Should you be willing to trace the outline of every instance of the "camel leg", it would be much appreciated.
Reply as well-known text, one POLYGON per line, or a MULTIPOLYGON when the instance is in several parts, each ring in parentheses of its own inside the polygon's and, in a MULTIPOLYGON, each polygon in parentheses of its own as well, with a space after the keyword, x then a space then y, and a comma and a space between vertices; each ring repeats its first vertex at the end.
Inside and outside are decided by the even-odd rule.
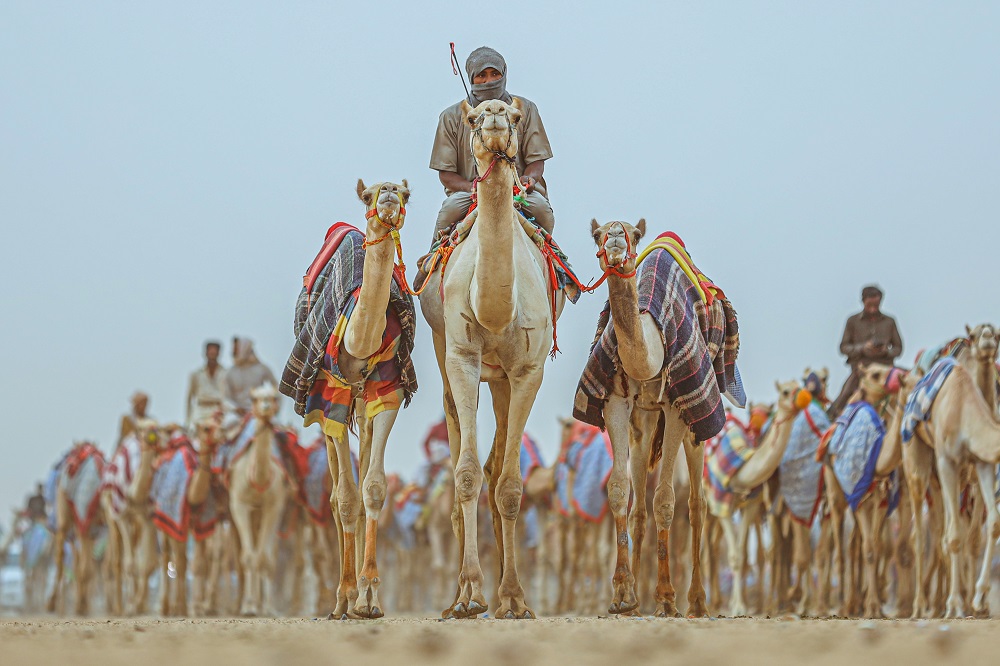
POLYGON ((914 574, 914 551, 911 541, 911 535, 915 529, 914 515, 910 501, 908 483, 905 475, 900 469, 901 500, 896 512, 898 519, 898 530, 895 543, 895 556, 897 583, 897 618, 911 616, 914 610, 915 581, 914 574))
MULTIPOLYGON (((688 432, 687 427, 679 417, 672 412, 666 412, 662 448, 661 466, 653 500, 653 513, 657 531, 657 582, 654 594, 656 603, 655 616, 660 617, 681 617, 676 607, 676 592, 671 580, 670 561, 670 531, 674 517, 675 493, 673 486, 674 466, 681 442, 688 432)), ((691 484, 700 486, 701 471, 691 484)))
POLYGON ((532 619, 537 616, 526 604, 523 588, 519 580, 516 564, 516 523, 519 516, 523 493, 523 485, 520 467, 520 443, 529 413, 541 384, 542 372, 522 372, 513 372, 509 378, 511 395, 517 395, 518 399, 509 401, 506 447, 503 453, 502 464, 496 491, 496 502, 501 517, 503 565, 498 595, 499 601, 495 617, 510 619, 532 619))
POLYGON ((453 458, 455 465, 456 506, 461 507, 462 543, 463 548, 458 597, 450 612, 455 616, 461 618, 479 615, 489 608, 483 592, 484 578, 479 556, 478 539, 478 503, 484 477, 479 461, 476 427, 479 391, 481 352, 477 349, 447 349, 445 364, 459 421, 460 435, 459 455, 453 458))
POLYGON ((360 513, 358 492, 354 479, 348 439, 346 434, 339 440, 328 435, 326 439, 328 458, 333 479, 333 489, 331 495, 331 503, 338 530, 341 568, 337 594, 337 605, 330 619, 347 619, 353 612, 358 596, 356 565, 357 548, 355 542, 358 517, 360 513))
POLYGON ((359 580, 359 595, 354 610, 360 617, 379 618, 384 615, 378 596, 380 581, 376 558, 378 523, 386 498, 386 486, 384 457, 386 444, 393 425, 398 414, 398 410, 386 410, 374 416, 372 424, 371 450, 368 470, 363 482, 363 496, 366 520, 364 560, 359 580))
POLYGON ((706 512, 706 505, 703 498, 703 487, 700 481, 703 475, 704 461, 704 446, 694 441, 693 435, 684 437, 685 456, 687 463, 690 482, 688 503, 691 532, 691 553, 692 561, 691 576, 688 593, 688 617, 707 617, 706 595, 702 579, 701 551, 702 547, 702 528, 706 512))
POLYGON ((76 595, 75 604, 75 613, 80 616, 86 616, 89 611, 90 584, 93 568, 93 542, 89 537, 78 535, 74 550, 74 560, 73 565, 76 595))
POLYGON ((732 587, 729 614, 732 617, 746 616, 746 606, 743 596, 743 581, 741 573, 743 566, 742 558, 739 553, 737 526, 733 515, 718 518, 718 523, 721 525, 726 544, 728 564, 732 575, 732 587))
MULTIPOLYGON (((964 616, 960 591, 960 558, 961 542, 958 530, 958 495, 960 488, 958 474, 953 463, 945 455, 937 454, 937 468, 942 490, 942 500, 945 511, 945 532, 943 542, 943 547, 950 561, 950 572, 949 589, 946 610, 946 618, 960 618, 964 616)), ((948 448, 942 447, 943 451, 948 448)))
MULTIPOLYGON (((648 520, 647 506, 648 466, 652 441, 656 431, 658 412, 635 410, 632 414, 632 447, 630 451, 631 463, 630 467, 633 497, 632 508, 628 518, 632 546, 631 573, 634 579, 640 572, 642 547, 645 537, 648 520)), ((636 612, 642 602, 636 593, 636 612)))
MULTIPOLYGON (((863 612, 866 618, 882 618, 881 605, 879 600, 877 574, 878 548, 876 541, 877 535, 875 526, 878 497, 873 494, 869 493, 854 513, 856 524, 861 536, 861 557, 864 569, 865 595, 863 612)), ((860 582, 856 581, 855 586, 860 582)))
MULTIPOLYGON (((629 480, 627 474, 627 464, 630 440, 630 420, 632 405, 629 399, 613 393, 605 405, 604 416, 613 451, 613 464, 607 485, 609 507, 614 517, 617 554, 615 571, 613 577, 614 595, 608 611, 613 614, 626 613, 638 608, 638 603, 634 589, 635 585, 634 574, 630 571, 628 557, 628 533, 626 524, 629 493, 629 480)), ((641 465, 646 461, 634 460, 634 464, 641 465)))
MULTIPOLYGON (((273 601, 273 588, 274 572, 276 563, 275 559, 277 550, 278 528, 285 506, 284 496, 278 502, 272 502, 265 501, 260 510, 259 524, 255 544, 256 548, 255 561, 259 571, 258 579, 261 597, 260 606, 262 614, 266 616, 275 616, 273 601)), ((280 471, 274 470, 275 483, 280 483, 280 471)))
POLYGON ((914 570, 914 592, 912 618, 916 619, 926 617, 927 607, 926 588, 924 582, 925 548, 924 544, 925 526, 923 514, 923 506, 929 482, 931 455, 930 449, 918 442, 914 441, 904 447, 903 466, 906 479, 906 488, 912 515, 914 570))
POLYGON ((487 499, 491 514, 491 522, 498 554, 499 573, 498 580, 503 578, 505 554, 503 548, 502 518, 498 504, 498 490, 500 479, 500 470, 507 446, 508 414, 511 401, 511 390, 509 381, 504 379, 489 382, 494 412, 496 427, 493 443, 484 470, 488 486, 487 499))
POLYGON ((53 543, 55 559, 55 576, 52 590, 47 603, 47 612, 54 613, 60 600, 60 594, 64 572, 65 556, 66 532, 65 527, 57 527, 53 543))
POLYGON ((1000 535, 1000 519, 994 499, 996 482, 996 465, 978 462, 974 465, 987 513, 985 546, 982 561, 982 565, 979 577, 976 583, 973 610, 977 616, 989 616, 988 600, 991 587, 990 572, 996 540, 1000 535))

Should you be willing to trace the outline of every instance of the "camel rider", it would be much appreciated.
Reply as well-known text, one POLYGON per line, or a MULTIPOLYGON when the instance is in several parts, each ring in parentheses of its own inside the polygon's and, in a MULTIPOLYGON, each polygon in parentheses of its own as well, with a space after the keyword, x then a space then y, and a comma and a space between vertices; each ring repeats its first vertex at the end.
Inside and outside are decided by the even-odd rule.
POLYGON ((450 461, 450 454, 449 437, 446 420, 442 420, 433 426, 425 438, 423 445, 426 461, 420 465, 416 474, 415 481, 420 487, 428 489, 435 483, 439 474, 450 461))
POLYGON ((880 311, 883 292, 876 286, 870 285, 863 288, 862 293, 863 311, 848 318, 840 346, 840 352, 847 357, 847 362, 851 368, 851 373, 838 396, 828 410, 831 419, 836 418, 845 407, 849 398, 859 388, 861 371, 868 363, 878 363, 892 366, 896 358, 902 353, 902 341, 895 320, 880 311))
POLYGON ((186 404, 185 426, 192 433, 197 424, 211 417, 218 410, 224 411, 232 406, 226 405, 226 386, 225 381, 226 371, 218 361, 221 350, 221 343, 214 341, 207 341, 204 350, 206 362, 205 366, 193 372, 190 376, 186 404))
POLYGON ((226 399, 240 418, 251 411, 252 403, 250 395, 251 391, 267 383, 277 386, 278 384, 271 369, 262 363, 257 357, 254 350, 253 341, 248 338, 233 337, 233 366, 225 373, 226 399))
MULTIPOLYGON (((476 161, 471 152, 471 128, 463 116, 461 101, 448 107, 440 115, 429 166, 439 172, 439 178, 447 196, 438 215, 433 240, 467 215, 472 202, 471 193, 474 179, 477 175, 476 161)), ((515 162, 518 174, 525 190, 526 207, 522 211, 548 232, 552 232, 554 219, 543 176, 544 162, 553 156, 536 104, 520 96, 522 117, 517 126, 518 150, 515 162)), ((472 84, 472 90, 467 100, 473 108, 484 101, 495 99, 511 104, 513 99, 506 89, 507 66, 503 57, 495 50, 484 46, 473 51, 467 59, 466 70, 472 84)))

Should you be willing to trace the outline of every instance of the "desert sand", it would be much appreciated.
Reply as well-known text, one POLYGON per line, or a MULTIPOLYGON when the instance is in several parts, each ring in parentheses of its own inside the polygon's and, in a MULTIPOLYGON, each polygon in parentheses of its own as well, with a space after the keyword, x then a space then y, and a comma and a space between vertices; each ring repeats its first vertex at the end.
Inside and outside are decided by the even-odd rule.
POLYGON ((223 664, 296 666, 300 664, 446 664, 477 665, 541 663, 582 664, 680 663, 710 666, 729 664, 893 664, 990 663, 996 660, 998 620, 924 621, 800 620, 795 618, 670 620, 650 618, 563 618, 513 622, 488 619, 443 621, 419 618, 388 618, 376 621, 334 621, 307 619, 190 619, 186 620, 128 619, 61 620, 42 618, 0 621, 0 664, 62 664, 68 666, 151 666, 155 664, 223 664))

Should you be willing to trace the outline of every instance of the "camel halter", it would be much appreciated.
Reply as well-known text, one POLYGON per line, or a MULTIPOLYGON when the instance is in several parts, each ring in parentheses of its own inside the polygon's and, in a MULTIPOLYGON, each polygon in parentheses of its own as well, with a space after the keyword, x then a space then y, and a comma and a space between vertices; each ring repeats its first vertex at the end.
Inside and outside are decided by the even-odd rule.
POLYGON ((598 288, 610 275, 614 275, 620 278, 626 279, 634 277, 637 273, 637 267, 627 273, 623 272, 624 266, 628 261, 636 258, 636 254, 632 245, 632 240, 630 235, 622 222, 615 222, 603 237, 600 248, 595 257, 602 258, 607 262, 607 251, 605 245, 611 230, 616 225, 622 229, 626 244, 626 255, 617 266, 611 265, 609 262, 607 268, 599 279, 593 285, 586 287, 582 287, 584 291, 592 292, 598 288))
MULTIPOLYGON (((493 158, 485 172, 473 179, 471 196, 473 201, 473 206, 470 211, 474 209, 478 200, 478 183, 486 179, 492 171, 495 164, 499 161, 505 161, 514 172, 515 180, 513 188, 515 202, 524 205, 528 205, 521 193, 516 166, 516 157, 512 157, 508 153, 514 137, 517 132, 517 125, 510 120, 509 113, 505 111, 503 115, 507 122, 509 130, 506 144, 503 150, 492 151, 493 158)), ((480 114, 476 121, 476 127, 473 131, 473 135, 485 148, 485 143, 482 136, 482 123, 485 112, 480 114)), ((475 156, 473 151, 473 160, 475 156)))
POLYGON ((383 187, 380 187, 373 198, 373 203, 366 213, 366 221, 374 218, 377 223, 389 231, 375 240, 370 241, 366 238, 362 245, 363 249, 376 245, 391 237, 394 244, 397 261, 394 262, 394 268, 398 273, 404 291, 409 294, 414 294, 406 279, 406 268, 403 257, 403 253, 399 231, 405 220, 406 212, 401 193, 395 193, 399 203, 399 211, 397 217, 398 222, 395 226, 386 222, 378 215, 377 208, 383 187))

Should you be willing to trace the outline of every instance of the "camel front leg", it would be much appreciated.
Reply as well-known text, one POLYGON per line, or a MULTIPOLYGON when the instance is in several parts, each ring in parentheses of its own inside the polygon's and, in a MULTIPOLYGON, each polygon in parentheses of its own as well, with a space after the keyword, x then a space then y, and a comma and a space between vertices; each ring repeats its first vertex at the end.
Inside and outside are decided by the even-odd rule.
POLYGON ((977 462, 975 468, 977 477, 987 513, 985 543, 980 574, 976 584, 973 602, 973 609, 976 616, 986 617, 990 615, 988 602, 991 585, 990 573, 996 541, 1000 536, 1000 517, 997 510, 997 505, 994 499, 996 490, 996 466, 987 463, 977 462))
POLYGON ((360 514, 359 495, 354 479, 348 439, 345 430, 340 438, 326 437, 327 450, 331 473, 334 477, 331 504, 338 530, 341 568, 337 594, 337 604, 330 619, 347 619, 353 612, 358 596, 358 585, 356 567, 357 550, 355 541, 358 518, 360 514))
MULTIPOLYGON (((732 574, 732 587, 729 613, 731 617, 741 617, 747 614, 746 605, 744 599, 744 586, 742 573, 744 562, 744 558, 740 553, 738 544, 740 540, 737 534, 737 528, 733 514, 724 517, 718 518, 718 522, 721 526, 726 544, 729 568, 732 574)), ((718 602, 713 601, 713 605, 718 602)))
MULTIPOLYGON (((285 508, 286 498, 282 490, 277 500, 266 500, 260 510, 260 518, 256 541, 256 565, 259 571, 259 579, 261 598, 261 611, 263 615, 270 617, 276 615, 273 603, 273 584, 277 551, 278 527, 285 508)), ((272 473, 275 485, 282 483, 281 478, 282 471, 276 468, 272 473)))
POLYGON ((965 616, 960 591, 960 552, 962 546, 958 528, 959 520, 958 494, 960 489, 958 474, 953 462, 943 454, 937 454, 937 468, 942 490, 942 500, 945 512, 945 531, 942 546, 949 560, 950 568, 949 586, 946 609, 946 618, 960 618, 965 616))
POLYGON ((498 581, 503 579, 505 553, 502 547, 503 541, 502 519, 498 503, 498 489, 500 481, 500 474, 507 445, 509 412, 511 401, 510 381, 504 379, 489 382, 496 425, 496 430, 491 450, 484 468, 487 485, 487 499, 491 514, 494 537, 497 545, 499 570, 498 581))
MULTIPOLYGON (((628 524, 632 550, 631 565, 631 573, 634 579, 640 575, 642 547, 645 537, 648 520, 647 499, 648 464, 653 438, 656 432, 658 411, 634 409, 631 414, 630 424, 631 428, 631 446, 629 457, 632 463, 629 467, 631 474, 631 487, 633 494, 632 508, 628 518, 628 524)), ((638 592, 638 585, 632 585, 636 592, 636 615, 641 604, 638 592)))
POLYGON ((706 512, 706 506, 703 496, 703 487, 700 482, 704 469, 704 448, 702 444, 694 441, 693 434, 684 438, 685 455, 690 479, 688 504, 691 535, 692 573, 688 593, 688 617, 707 617, 706 594, 702 579, 701 551, 702 547, 702 530, 706 512))
POLYGON ((460 507, 462 524, 462 560, 458 596, 449 613, 459 618, 478 616, 489 608, 483 592, 484 578, 479 558, 478 537, 478 502, 483 482, 483 472, 479 463, 477 434, 476 430, 481 362, 481 353, 479 348, 470 348, 461 350, 451 349, 447 350, 446 367, 458 416, 461 440, 455 470, 456 506, 460 507))
POLYGON ((881 604, 879 598, 877 570, 878 556, 878 550, 876 527, 877 496, 871 493, 862 502, 855 513, 855 519, 861 534, 862 559, 866 589, 864 603, 864 617, 869 618, 882 618, 881 604))
POLYGON ((533 371, 514 372, 510 379, 510 395, 518 397, 509 401, 506 444, 502 459, 502 465, 496 489, 496 504, 501 518, 503 565, 498 593, 499 601, 495 617, 505 619, 532 619, 536 617, 534 611, 526 604, 523 588, 519 580, 516 563, 516 524, 520 511, 523 494, 523 485, 520 467, 520 444, 528 416, 542 381, 541 369, 533 371))
MULTIPOLYGON (((616 553, 616 564, 612 581, 614 589, 613 598, 608 610, 612 614, 630 613, 639 606, 635 591, 634 573, 630 571, 627 522, 627 510, 630 491, 627 469, 630 439, 630 421, 633 405, 629 398, 612 392, 604 408, 604 417, 613 452, 612 470, 608 480, 607 487, 609 506, 614 518, 616 553)), ((634 460, 633 465, 643 465, 645 461, 634 460)))
POLYGON ((384 615, 378 596, 378 591, 381 583, 376 560, 378 521, 385 503, 387 489, 386 485, 384 456, 386 444, 393 425, 398 414, 398 410, 387 410, 373 416, 370 459, 368 470, 363 482, 363 497, 366 520, 364 559, 359 580, 359 595, 354 610, 361 617, 376 619, 384 615))

